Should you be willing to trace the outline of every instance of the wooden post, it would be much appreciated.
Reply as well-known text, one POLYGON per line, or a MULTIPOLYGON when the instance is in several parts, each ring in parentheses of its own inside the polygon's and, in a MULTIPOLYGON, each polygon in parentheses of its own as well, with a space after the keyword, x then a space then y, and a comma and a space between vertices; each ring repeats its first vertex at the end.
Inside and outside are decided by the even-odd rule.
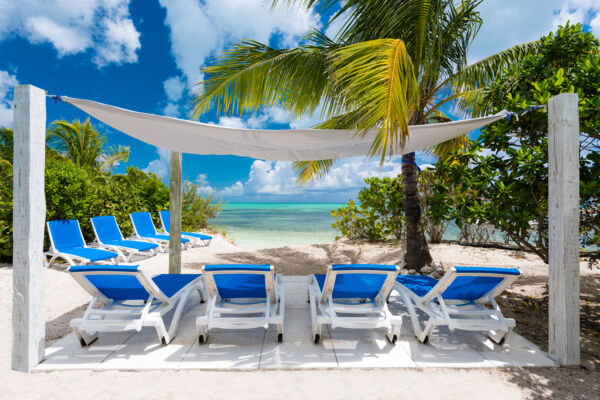
POLYGON ((579 131, 578 94, 562 94, 549 99, 549 128, 548 166, 549 170, 549 199, 548 207, 549 231, 549 356, 562 365, 580 365, 580 346, 579 341, 580 331, 579 308, 580 285, 579 280, 579 131))
POLYGON ((44 359, 45 336, 44 290, 45 272, 43 264, 43 245, 46 210, 44 184, 46 121, 46 92, 32 85, 19 85, 14 88, 14 141, 13 174, 13 297, 12 320, 13 327, 12 368, 19 371, 29 372, 44 359))
POLYGON ((181 273, 181 225, 182 205, 181 201, 182 187, 182 154, 179 152, 170 152, 170 227, 169 232, 170 236, 169 245, 169 273, 173 274, 177 274, 181 273))

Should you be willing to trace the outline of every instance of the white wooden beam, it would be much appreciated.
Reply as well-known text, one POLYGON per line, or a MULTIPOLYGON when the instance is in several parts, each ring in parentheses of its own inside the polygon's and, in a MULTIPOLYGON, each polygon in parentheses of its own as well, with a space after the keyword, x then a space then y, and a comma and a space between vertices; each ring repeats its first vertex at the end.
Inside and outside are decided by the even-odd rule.
POLYGON ((182 204, 181 200, 182 188, 182 154, 179 152, 170 152, 170 228, 169 232, 170 236, 169 245, 169 273, 173 274, 177 274, 181 273, 181 226, 182 204))
POLYGON ((14 88, 14 129, 13 186, 13 298, 12 321, 13 327, 12 368, 19 371, 29 372, 44 358, 45 338, 44 289, 45 271, 43 265, 43 245, 46 210, 44 184, 46 123, 46 98, 45 91, 30 85, 19 85, 14 88))
POLYGON ((579 339, 580 331, 579 308, 580 287, 579 276, 579 131, 578 94, 561 94, 550 99, 548 112, 549 124, 549 145, 548 149, 549 189, 548 217, 549 221, 549 356, 562 365, 580 365, 580 346, 579 339))

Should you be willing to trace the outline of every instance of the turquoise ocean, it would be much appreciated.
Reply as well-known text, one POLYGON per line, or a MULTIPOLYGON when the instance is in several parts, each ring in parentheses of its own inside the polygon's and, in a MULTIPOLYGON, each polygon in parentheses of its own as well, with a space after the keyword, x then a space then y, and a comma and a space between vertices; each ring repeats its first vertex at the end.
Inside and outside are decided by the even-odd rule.
POLYGON ((291 245, 326 243, 332 242, 339 233, 331 227, 334 220, 330 212, 343 204, 326 203, 227 203, 218 216, 210 221, 210 225, 225 230, 227 237, 232 238, 239 247, 250 249, 279 247, 291 245))
MULTIPOLYGON (((271 248, 293 245, 316 244, 333 242, 340 233, 331 226, 334 221, 331 211, 345 205, 340 203, 226 203, 218 216, 210 221, 210 225, 226 232, 227 237, 234 240, 239 247, 248 249, 271 248)), ((459 230, 455 223, 450 223, 444 235, 444 240, 457 240, 459 230)), ((497 231, 493 236, 496 243, 504 243, 502 235, 497 231)), ((596 246, 591 246, 588 250, 595 250, 596 246)))
MULTIPOLYGON (((295 245, 328 243, 333 241, 341 234, 331 226, 334 221, 331 211, 345 205, 340 203, 227 203, 218 216, 210 221, 210 225, 226 232, 227 237, 234 240, 237 246, 248 249, 271 248, 295 245)), ((446 232, 445 238, 455 238, 459 230, 452 223, 446 232)))

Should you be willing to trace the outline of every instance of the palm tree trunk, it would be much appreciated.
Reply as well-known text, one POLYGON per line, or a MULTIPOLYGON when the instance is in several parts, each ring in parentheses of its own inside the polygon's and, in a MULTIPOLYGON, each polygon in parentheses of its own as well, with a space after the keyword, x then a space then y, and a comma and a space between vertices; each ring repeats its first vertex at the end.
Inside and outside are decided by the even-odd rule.
POLYGON ((403 190, 404 208, 406 223, 406 249, 405 258, 406 268, 419 271, 425 266, 431 264, 432 258, 430 254, 421 219, 421 209, 418 198, 417 177, 417 167, 415 161, 415 152, 403 155, 402 160, 402 176, 403 190))

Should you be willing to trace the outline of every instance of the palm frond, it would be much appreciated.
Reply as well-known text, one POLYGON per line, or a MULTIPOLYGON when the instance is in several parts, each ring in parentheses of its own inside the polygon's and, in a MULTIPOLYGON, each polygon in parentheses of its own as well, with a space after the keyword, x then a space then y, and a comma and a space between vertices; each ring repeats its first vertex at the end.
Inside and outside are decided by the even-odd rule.
POLYGON ((373 128, 378 131, 370 150, 370 156, 381 155, 383 161, 386 155, 399 153, 408 135, 408 122, 415 108, 418 97, 418 83, 414 74, 414 68, 403 41, 398 39, 380 39, 345 46, 335 51, 332 57, 331 70, 333 85, 337 87, 341 96, 337 111, 343 113, 335 118, 337 125, 341 122, 348 127, 355 127, 364 133, 373 128))
POLYGON ((444 84, 448 85, 456 92, 462 92, 479 88, 500 77, 504 70, 516 65, 525 57, 532 54, 537 54, 540 49, 541 43, 540 40, 518 45, 490 56, 474 63, 462 69, 448 79, 444 84))
POLYGON ((194 103, 193 118, 197 119, 214 105, 218 115, 224 113, 239 114, 254 112, 263 107, 280 106, 299 115, 312 113, 319 105, 329 84, 329 80, 326 74, 327 66, 327 56, 337 45, 320 32, 314 31, 306 37, 315 44, 297 48, 278 50, 254 41, 244 41, 227 50, 214 64, 204 69, 207 79, 197 84, 199 91, 194 103))
POLYGON ((119 162, 124 162, 128 161, 129 154, 131 149, 127 146, 117 145, 119 146, 111 146, 104 150, 99 158, 100 168, 98 168, 102 171, 112 170, 119 162))
POLYGON ((293 167, 297 174, 298 175, 297 182, 302 185, 305 185, 312 181, 320 179, 328 173, 333 163, 333 160, 317 160, 313 161, 298 161, 293 163, 293 167))

